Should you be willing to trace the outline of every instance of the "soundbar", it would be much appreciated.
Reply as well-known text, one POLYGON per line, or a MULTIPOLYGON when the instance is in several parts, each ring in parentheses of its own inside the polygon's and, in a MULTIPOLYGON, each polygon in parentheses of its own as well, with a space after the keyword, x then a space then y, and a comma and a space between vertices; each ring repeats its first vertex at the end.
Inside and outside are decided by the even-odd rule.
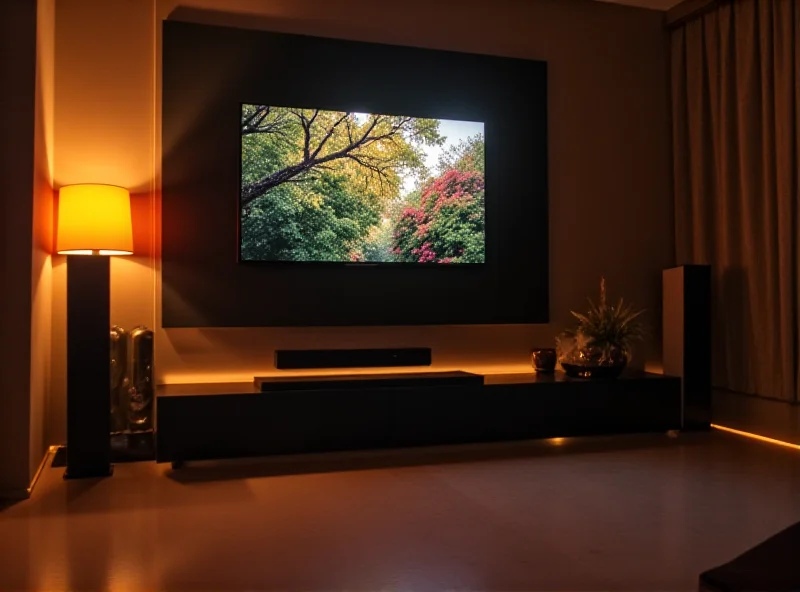
POLYGON ((280 369, 356 368, 393 367, 416 366, 430 366, 432 362, 432 352, 430 348, 393 348, 389 349, 344 349, 322 350, 275 350, 275 368, 280 369))

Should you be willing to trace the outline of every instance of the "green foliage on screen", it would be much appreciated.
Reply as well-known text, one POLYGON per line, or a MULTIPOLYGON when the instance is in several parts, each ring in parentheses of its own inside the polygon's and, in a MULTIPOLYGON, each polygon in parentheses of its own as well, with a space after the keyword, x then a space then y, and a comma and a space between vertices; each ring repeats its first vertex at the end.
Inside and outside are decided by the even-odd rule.
POLYGON ((247 261, 444 263, 484 263, 484 201, 485 151, 481 124, 478 132, 455 143, 442 134, 442 127, 461 123, 411 117, 243 105, 241 122, 242 145, 241 190, 241 259, 247 261), (438 155, 437 161, 431 166, 431 155, 438 155))

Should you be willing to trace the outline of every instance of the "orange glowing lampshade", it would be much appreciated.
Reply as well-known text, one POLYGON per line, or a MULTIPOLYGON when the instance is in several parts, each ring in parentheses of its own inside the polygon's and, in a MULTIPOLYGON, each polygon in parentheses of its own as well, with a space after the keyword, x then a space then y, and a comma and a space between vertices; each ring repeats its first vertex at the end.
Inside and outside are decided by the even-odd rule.
POLYGON ((77 184, 62 187, 59 192, 56 250, 59 254, 74 255, 131 255, 133 251, 130 199, 129 190, 111 185, 95 184, 77 184))

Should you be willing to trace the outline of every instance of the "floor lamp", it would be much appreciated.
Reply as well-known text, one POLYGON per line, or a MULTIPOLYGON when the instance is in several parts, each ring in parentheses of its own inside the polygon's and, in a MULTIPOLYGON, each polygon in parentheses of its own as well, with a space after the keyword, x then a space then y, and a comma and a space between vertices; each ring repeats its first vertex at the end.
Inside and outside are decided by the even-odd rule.
POLYGON ((108 476, 112 474, 110 434, 110 256, 132 254, 132 233, 129 191, 116 186, 95 184, 81 184, 62 187, 59 192, 56 252, 67 256, 67 455, 65 479, 108 476))

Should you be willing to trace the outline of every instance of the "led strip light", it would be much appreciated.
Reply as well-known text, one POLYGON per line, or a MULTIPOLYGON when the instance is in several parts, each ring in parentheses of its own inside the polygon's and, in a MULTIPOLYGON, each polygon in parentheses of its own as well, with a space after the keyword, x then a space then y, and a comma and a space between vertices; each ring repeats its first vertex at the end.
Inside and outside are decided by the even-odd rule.
POLYGON ((772 438, 723 426, 715 424, 711 424, 711 427, 723 431, 754 439, 776 445, 778 445, 797 450, 800 450, 800 445, 772 438))

